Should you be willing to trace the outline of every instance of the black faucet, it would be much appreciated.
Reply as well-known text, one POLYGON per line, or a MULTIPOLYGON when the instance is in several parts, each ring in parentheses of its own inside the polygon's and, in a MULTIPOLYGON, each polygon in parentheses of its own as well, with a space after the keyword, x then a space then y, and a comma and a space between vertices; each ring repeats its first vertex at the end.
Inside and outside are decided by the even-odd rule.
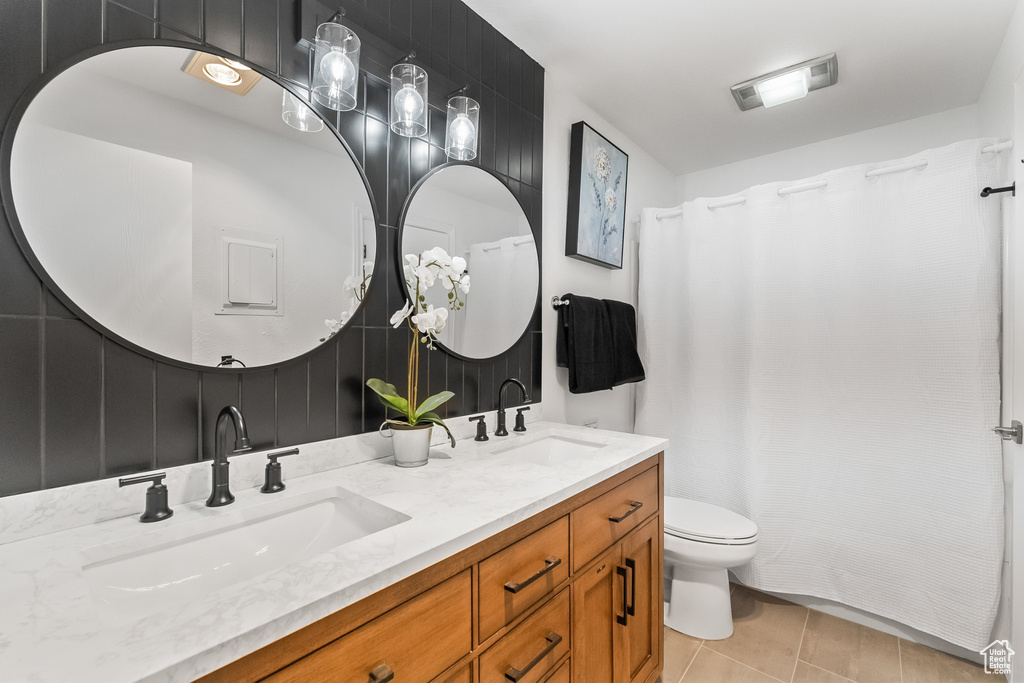
POLYGON ((217 419, 215 431, 215 449, 214 460, 212 464, 213 477, 212 492, 205 504, 210 507, 216 507, 229 504, 235 500, 229 489, 229 464, 227 456, 227 426, 229 421, 233 423, 235 437, 234 452, 248 451, 251 447, 245 422, 239 410, 233 406, 227 406, 220 413, 217 419))
POLYGON ((506 425, 506 417, 504 401, 504 396, 505 388, 510 384, 518 385, 521 391, 524 403, 529 403, 530 399, 524 385, 520 380, 513 378, 509 378, 504 381, 499 390, 499 395, 497 419, 497 428, 494 433, 495 436, 507 436, 508 432, 506 425))

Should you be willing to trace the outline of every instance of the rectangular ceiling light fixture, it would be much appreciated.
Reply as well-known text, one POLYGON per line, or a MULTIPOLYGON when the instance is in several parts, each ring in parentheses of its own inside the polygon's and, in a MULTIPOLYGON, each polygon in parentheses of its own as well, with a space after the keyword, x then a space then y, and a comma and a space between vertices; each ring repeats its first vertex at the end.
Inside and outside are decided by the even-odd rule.
POLYGON ((761 106, 770 107, 804 97, 808 92, 835 84, 838 77, 838 65, 836 55, 833 53, 816 59, 810 60, 769 73, 733 86, 731 91, 740 109, 744 111, 761 106))

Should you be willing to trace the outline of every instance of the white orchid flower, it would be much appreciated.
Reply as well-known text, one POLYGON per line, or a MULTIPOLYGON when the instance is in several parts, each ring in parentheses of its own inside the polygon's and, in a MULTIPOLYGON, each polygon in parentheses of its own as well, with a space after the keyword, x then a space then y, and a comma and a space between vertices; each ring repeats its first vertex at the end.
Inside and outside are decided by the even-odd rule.
POLYGON ((448 314, 447 308, 435 308, 431 303, 425 311, 411 318, 414 324, 416 324, 419 331, 426 334, 432 334, 441 330, 445 327, 448 314))
POLYGON ((459 282, 459 288, 464 294, 468 294, 470 287, 470 274, 466 273, 462 275, 462 276, 459 282))
POLYGON ((441 280, 444 290, 451 290, 453 287, 453 278, 449 275, 444 275, 441 280))
POLYGON ((374 262, 369 260, 363 262, 362 267, 363 272, 364 276, 368 276, 372 275, 374 267, 374 262))
POLYGON ((339 319, 325 319, 325 324, 329 329, 332 335, 337 333, 341 329, 351 316, 350 312, 342 312, 339 319))
POLYGON ((465 258, 458 256, 456 256, 451 258, 451 269, 453 272, 453 276, 456 277, 462 274, 466 270, 467 262, 465 258))
POLYGON ((399 327, 404 320, 408 317, 413 310, 412 304, 407 300, 403 308, 393 314, 390 320, 391 324, 395 328, 399 327))

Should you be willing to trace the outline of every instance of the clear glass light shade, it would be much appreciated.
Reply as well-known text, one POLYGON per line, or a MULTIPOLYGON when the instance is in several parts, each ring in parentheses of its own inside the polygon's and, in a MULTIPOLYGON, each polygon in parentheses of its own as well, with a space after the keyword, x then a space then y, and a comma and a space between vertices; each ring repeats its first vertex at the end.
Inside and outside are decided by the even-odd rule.
POLYGON ((353 31, 339 24, 325 23, 318 26, 315 44, 312 91, 314 100, 324 106, 335 111, 346 111, 354 109, 357 103, 357 89, 359 77, 360 40, 353 31))
POLYGON ((286 124, 295 129, 304 132, 318 132, 323 129, 324 123, 322 119, 314 113, 310 107, 300 98, 287 91, 282 92, 282 118, 286 124))
POLYGON ((756 88, 762 100, 763 106, 767 108, 805 97, 809 91, 809 69, 805 68, 786 73, 757 83, 756 88))
POLYGON ((445 150, 449 158, 467 161, 476 158, 479 135, 479 104, 473 99, 463 96, 455 96, 448 101, 447 114, 445 150))
POLYGON ((428 80, 426 71, 420 67, 409 63, 401 63, 394 66, 391 71, 390 101, 390 127, 393 132, 406 137, 421 137, 427 133, 428 98, 428 80))

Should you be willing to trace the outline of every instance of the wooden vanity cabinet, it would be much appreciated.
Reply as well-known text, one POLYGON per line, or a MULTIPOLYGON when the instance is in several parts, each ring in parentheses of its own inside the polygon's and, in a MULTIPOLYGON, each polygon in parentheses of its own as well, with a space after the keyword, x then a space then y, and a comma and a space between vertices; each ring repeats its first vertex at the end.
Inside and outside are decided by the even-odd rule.
POLYGON ((330 680, 365 683, 654 683, 662 671, 663 454, 658 454, 463 551, 201 678, 206 682, 330 680))

